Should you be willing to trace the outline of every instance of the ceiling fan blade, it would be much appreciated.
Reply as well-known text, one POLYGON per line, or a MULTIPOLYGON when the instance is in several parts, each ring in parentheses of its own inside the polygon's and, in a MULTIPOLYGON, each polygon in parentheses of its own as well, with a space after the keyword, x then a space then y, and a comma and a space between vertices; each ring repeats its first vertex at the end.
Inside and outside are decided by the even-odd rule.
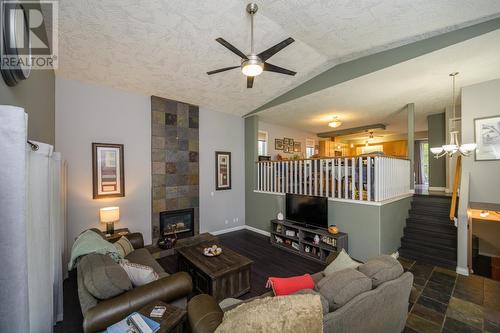
POLYGON ((283 41, 258 54, 258 55, 262 61, 265 61, 284 48, 294 42, 294 38, 289 37, 283 41))
POLYGON ((256 77, 251 76, 247 76, 247 88, 252 88, 253 86, 254 78, 256 77))
POLYGON ((268 63, 264 63, 264 67, 263 70, 266 71, 274 72, 289 75, 293 76, 297 73, 296 72, 268 63))
POLYGON ((244 59, 248 59, 246 55, 231 44, 222 38, 218 38, 215 40, 221 44, 231 51, 240 57, 244 59))
POLYGON ((227 67, 215 70, 213 70, 206 73, 209 75, 215 74, 217 73, 227 71, 233 69, 241 67, 239 66, 230 66, 232 67, 227 67))

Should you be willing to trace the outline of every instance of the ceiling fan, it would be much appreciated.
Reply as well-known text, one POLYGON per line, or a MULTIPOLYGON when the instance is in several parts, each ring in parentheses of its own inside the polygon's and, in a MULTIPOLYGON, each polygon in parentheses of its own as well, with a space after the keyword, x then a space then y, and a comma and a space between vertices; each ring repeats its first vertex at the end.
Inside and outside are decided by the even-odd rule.
POLYGON ((368 141, 370 141, 370 142, 374 140, 376 136, 377 137, 385 137, 382 135, 376 135, 372 134, 375 132, 372 130, 371 131, 367 131, 369 135, 368 136, 368 141))
POLYGON ((210 75, 226 71, 237 68, 241 68, 242 73, 247 77, 247 88, 252 88, 255 76, 261 75, 262 71, 267 71, 294 76, 296 72, 271 64, 265 61, 287 46, 294 42, 294 39, 290 37, 262 52, 257 55, 254 51, 254 42, 253 38, 254 34, 253 18, 258 9, 257 4, 253 3, 247 4, 246 11, 250 14, 251 20, 251 49, 250 54, 246 55, 221 37, 215 40, 241 58, 241 65, 228 67, 223 68, 207 72, 208 75, 210 75))

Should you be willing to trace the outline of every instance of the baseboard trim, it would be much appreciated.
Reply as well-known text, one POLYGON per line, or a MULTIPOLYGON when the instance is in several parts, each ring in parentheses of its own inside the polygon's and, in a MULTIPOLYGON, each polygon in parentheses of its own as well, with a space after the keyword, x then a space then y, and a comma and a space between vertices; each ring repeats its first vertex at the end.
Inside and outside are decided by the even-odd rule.
POLYGON ((245 225, 244 228, 250 231, 251 231, 261 234, 265 236, 270 237, 270 233, 266 231, 252 227, 252 226, 245 225))
POLYGON ((216 231, 213 231, 209 232, 210 234, 215 235, 219 235, 227 233, 236 231, 245 229, 246 226, 244 225, 240 225, 242 226, 238 226, 230 228, 220 230, 216 231))
POLYGON ((459 275, 469 276, 469 269, 467 268, 457 266, 456 269, 456 273, 461 274, 459 275))

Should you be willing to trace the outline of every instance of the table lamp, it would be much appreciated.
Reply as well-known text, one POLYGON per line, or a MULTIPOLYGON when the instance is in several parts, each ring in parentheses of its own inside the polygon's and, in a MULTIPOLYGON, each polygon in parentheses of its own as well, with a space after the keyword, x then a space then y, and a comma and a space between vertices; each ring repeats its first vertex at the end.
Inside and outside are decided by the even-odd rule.
POLYGON ((119 207, 106 207, 104 208, 100 208, 100 222, 106 224, 106 233, 109 234, 113 234, 114 232, 114 223, 119 221, 120 217, 119 211, 119 207))

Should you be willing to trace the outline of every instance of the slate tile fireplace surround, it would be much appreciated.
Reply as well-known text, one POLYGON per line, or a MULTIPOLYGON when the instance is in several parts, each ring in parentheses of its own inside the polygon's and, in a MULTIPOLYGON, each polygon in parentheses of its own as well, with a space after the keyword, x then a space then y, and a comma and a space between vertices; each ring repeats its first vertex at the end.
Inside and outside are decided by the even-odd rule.
MULTIPOLYGON (((191 230, 184 234, 198 234, 199 228, 199 106, 184 103, 155 96, 151 96, 152 119, 151 130, 152 164, 151 168, 152 174, 152 222, 153 242, 156 243, 163 225, 160 224, 160 213, 164 219, 168 216, 176 218, 181 217, 175 213, 193 211, 191 230)), ((182 219, 188 219, 185 215, 182 219)))

